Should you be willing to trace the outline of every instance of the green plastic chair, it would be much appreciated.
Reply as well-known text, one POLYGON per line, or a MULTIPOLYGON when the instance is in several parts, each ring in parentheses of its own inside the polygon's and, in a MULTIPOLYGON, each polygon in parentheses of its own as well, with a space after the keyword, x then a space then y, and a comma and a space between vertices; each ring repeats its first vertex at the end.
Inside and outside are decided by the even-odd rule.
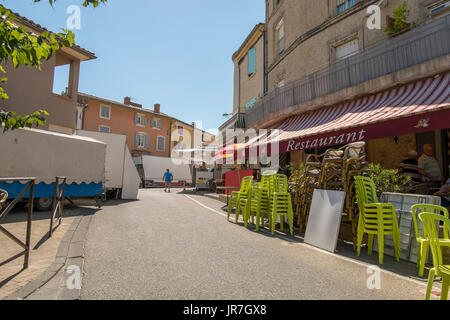
MULTIPOLYGON (((257 219, 261 219, 261 224, 264 229, 265 225, 264 217, 265 218, 267 214, 269 221, 269 226, 271 225, 272 217, 271 201, 273 193, 274 175, 263 175, 261 179, 260 185, 259 206, 259 214, 257 211, 257 219)), ((257 225, 257 229, 259 232, 259 228, 257 225)))
POLYGON ((447 300, 450 281, 450 265, 443 265, 442 253, 439 235, 439 226, 442 221, 443 223, 445 232, 448 233, 449 231, 450 220, 443 216, 431 213, 419 213, 419 219, 423 222, 426 236, 429 242, 433 258, 433 263, 434 267, 429 271, 428 285, 426 293, 426 300, 431 300, 431 293, 434 281, 436 276, 441 277, 442 279, 441 300, 447 300))
MULTIPOLYGON (((271 226, 272 236, 275 232, 275 226, 278 215, 279 216, 283 217, 287 215, 290 229, 290 233, 293 237, 294 228, 293 230, 293 222, 294 218, 291 197, 290 193, 285 192, 275 192, 273 196, 273 208, 271 222, 271 226)), ((284 231, 284 219, 280 218, 280 227, 281 231, 284 231)))
MULTIPOLYGON (((428 213, 432 213, 442 215, 448 219, 449 215, 448 211, 445 207, 429 204, 418 204, 413 206, 412 207, 412 212, 414 224, 416 239, 419 245, 418 251, 417 266, 419 269, 419 276, 423 277, 424 273, 425 265, 426 258, 428 253, 429 241, 427 237, 423 233, 419 235, 419 228, 417 218, 418 214, 423 212, 428 213)), ((439 246, 445 246, 450 247, 450 240, 449 235, 448 228, 444 228, 444 238, 439 238, 439 246)))
POLYGON ((236 209, 236 223, 238 223, 241 205, 241 199, 248 199, 250 193, 253 180, 253 176, 248 176, 243 178, 241 184, 240 191, 234 191, 232 192, 227 210, 228 215, 227 218, 229 220, 232 209, 234 206, 236 209))
POLYGON ((359 208, 359 214, 357 236, 357 252, 359 257, 364 233, 368 234, 368 252, 370 256, 372 253, 374 237, 376 235, 378 239, 379 264, 383 264, 384 256, 384 235, 393 235, 396 260, 399 262, 400 252, 400 232, 394 206, 388 203, 379 203, 374 183, 372 179, 365 177, 357 176, 355 179, 357 204, 359 208))
POLYGON ((260 208, 261 204, 260 200, 261 190, 258 185, 257 187, 255 184, 252 188, 249 201, 246 203, 246 207, 244 211, 244 220, 246 229, 248 227, 248 223, 251 217, 253 225, 255 222, 255 215, 256 217, 256 221, 257 231, 259 231, 260 220, 262 220, 262 218, 260 214, 260 208))
POLYGON ((277 174, 273 176, 272 185, 273 191, 270 203, 271 211, 272 215, 271 220, 271 230, 273 235, 275 232, 275 226, 278 215, 279 216, 283 217, 283 218, 280 218, 280 227, 281 231, 284 231, 284 221, 284 216, 287 216, 290 228, 291 235, 293 235, 293 219, 294 219, 292 203, 291 196, 288 191, 288 180, 286 175, 281 174, 277 174))

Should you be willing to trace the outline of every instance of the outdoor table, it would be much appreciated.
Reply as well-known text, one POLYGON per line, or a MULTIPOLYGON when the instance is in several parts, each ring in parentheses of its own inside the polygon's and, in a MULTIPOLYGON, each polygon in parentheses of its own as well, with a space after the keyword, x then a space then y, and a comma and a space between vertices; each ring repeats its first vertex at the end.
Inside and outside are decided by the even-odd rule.
MULTIPOLYGON (((440 198, 438 197, 426 195, 397 193, 385 192, 380 196, 380 201, 384 203, 392 203, 395 209, 399 225, 401 242, 401 251, 400 258, 410 262, 417 263, 418 244, 416 238, 411 208, 414 204, 429 204, 440 205, 440 198)), ((393 246, 392 237, 388 236, 385 241, 385 254, 391 256, 395 256, 393 246)), ((418 224, 419 232, 422 232, 423 225, 419 222, 418 224)), ((374 244, 374 251, 378 251, 378 245, 376 241, 374 244)), ((432 258, 430 254, 428 258, 432 258)))

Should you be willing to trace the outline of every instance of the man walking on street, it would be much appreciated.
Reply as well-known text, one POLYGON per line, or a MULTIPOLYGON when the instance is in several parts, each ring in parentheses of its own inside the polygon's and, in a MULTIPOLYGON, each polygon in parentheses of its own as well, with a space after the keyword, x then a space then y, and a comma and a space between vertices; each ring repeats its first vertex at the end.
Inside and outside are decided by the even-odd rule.
POLYGON ((165 183, 165 190, 163 191, 167 192, 167 188, 169 193, 170 193, 171 183, 173 179, 173 176, 169 169, 167 169, 163 176, 163 180, 165 183))

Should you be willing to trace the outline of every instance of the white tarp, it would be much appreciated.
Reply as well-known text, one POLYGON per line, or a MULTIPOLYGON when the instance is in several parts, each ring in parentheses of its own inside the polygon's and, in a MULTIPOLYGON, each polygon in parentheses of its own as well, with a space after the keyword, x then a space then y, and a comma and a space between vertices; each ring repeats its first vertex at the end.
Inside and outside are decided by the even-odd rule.
POLYGON ((105 161, 106 179, 106 189, 122 189, 122 199, 127 200, 132 200, 137 199, 138 189, 139 191, 140 178, 130 153, 126 144, 126 136, 121 134, 106 133, 100 132, 81 130, 77 130, 77 135, 93 138, 107 144, 105 161))
POLYGON ((173 182, 185 181, 192 184, 192 178, 191 167, 188 161, 184 160, 165 157, 149 156, 143 155, 142 158, 146 181, 151 180, 155 182, 163 182, 162 178, 167 169, 170 169, 173 175, 173 182))
POLYGON ((136 200, 138 195, 140 182, 141 180, 138 172, 134 163, 130 152, 127 146, 125 148, 125 155, 124 172, 123 177, 122 200, 136 200))
POLYGON ((80 183, 95 183, 104 182, 105 176, 105 164, 106 144, 102 142, 89 138, 63 134, 41 130, 33 129, 19 129, 12 131, 8 131, 0 135, 0 177, 8 178, 21 177, 36 177, 38 182, 53 183, 56 176, 67 176, 69 184, 73 182, 80 183))

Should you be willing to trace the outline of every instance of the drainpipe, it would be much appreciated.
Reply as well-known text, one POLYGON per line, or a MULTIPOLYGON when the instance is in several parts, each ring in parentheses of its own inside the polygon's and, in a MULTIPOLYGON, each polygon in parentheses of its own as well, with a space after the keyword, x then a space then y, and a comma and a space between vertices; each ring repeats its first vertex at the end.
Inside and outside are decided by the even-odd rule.
POLYGON ((263 96, 266 95, 267 91, 268 84, 267 65, 267 42, 267 22, 266 22, 263 33, 263 78, 263 96))
POLYGON ((241 104, 240 103, 241 94, 240 93, 241 75, 241 69, 240 71, 241 65, 239 61, 238 64, 238 110, 237 110, 239 115, 241 109, 240 108, 241 104))

